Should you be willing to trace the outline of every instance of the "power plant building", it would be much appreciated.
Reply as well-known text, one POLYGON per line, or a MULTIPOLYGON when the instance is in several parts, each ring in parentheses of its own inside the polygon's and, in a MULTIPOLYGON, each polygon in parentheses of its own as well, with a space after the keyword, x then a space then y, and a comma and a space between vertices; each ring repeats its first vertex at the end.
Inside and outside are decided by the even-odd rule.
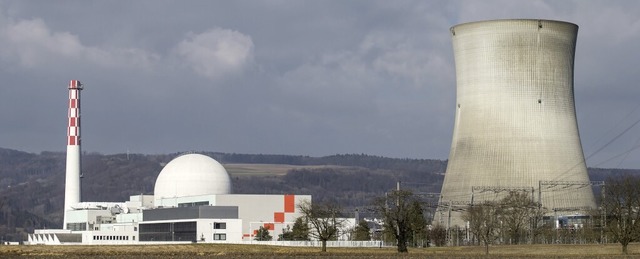
POLYGON ((574 59, 578 26, 567 22, 544 20, 493 20, 461 24, 450 28, 456 67, 456 96, 454 129, 448 163, 434 223, 447 226, 464 225, 460 212, 469 205, 502 198, 509 192, 516 191, 526 192, 548 211, 585 211, 596 206, 588 176, 578 130, 574 100, 574 59))
POLYGON ((298 206, 304 202, 311 202, 311 195, 231 194, 231 179, 225 168, 217 161, 207 156, 199 154, 185 154, 177 157, 165 165, 155 181, 154 195, 135 195, 125 202, 82 202, 80 188, 81 170, 80 93, 83 87, 79 80, 72 80, 69 84, 69 102, 67 132, 67 153, 65 191, 64 220, 62 229, 38 229, 28 236, 27 244, 134 244, 180 242, 201 242, 210 243, 221 242, 234 243, 253 240, 261 227, 267 229, 275 238, 287 228, 291 228, 296 219, 301 216, 298 206))
POLYGON ((286 195, 230 194, 231 186, 228 174, 222 165, 210 157, 198 154, 186 154, 177 157, 167 164, 157 178, 154 190, 161 195, 135 195, 125 202, 81 202, 72 205, 72 209, 65 211, 66 227, 62 230, 39 229, 28 237, 28 244, 134 244, 176 242, 228 242, 235 243, 254 239, 260 227, 268 229, 271 235, 277 237, 288 225, 290 229, 297 218, 301 216, 297 206, 303 202, 312 200, 310 195, 286 195))

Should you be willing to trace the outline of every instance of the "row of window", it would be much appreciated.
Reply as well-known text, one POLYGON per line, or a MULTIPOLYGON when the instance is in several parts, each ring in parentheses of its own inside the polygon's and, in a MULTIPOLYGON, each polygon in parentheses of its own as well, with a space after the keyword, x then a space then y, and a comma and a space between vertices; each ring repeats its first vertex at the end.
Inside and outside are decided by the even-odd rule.
MULTIPOLYGON (((93 236, 93 240, 100 240, 117 241, 127 241, 129 240, 129 236, 116 236, 104 235, 102 236, 93 236)), ((135 236, 131 236, 132 240, 135 240, 135 236)))
POLYGON ((193 241, 197 239, 196 233, 197 227, 197 222, 171 222, 169 223, 163 223, 141 224, 139 226, 139 237, 140 241, 193 241))
POLYGON ((219 222, 215 222, 213 225, 214 227, 212 228, 217 229, 226 229, 226 223, 219 222))
POLYGON ((184 203, 180 203, 179 202, 178 207, 193 207, 200 206, 209 205, 209 201, 201 201, 199 202, 184 203))
POLYGON ((213 240, 226 240, 226 234, 222 234, 222 233, 220 234, 214 234, 213 236, 213 240))
POLYGON ((86 223, 84 222, 80 223, 67 223, 67 228, 68 230, 77 231, 85 231, 86 229, 86 223))

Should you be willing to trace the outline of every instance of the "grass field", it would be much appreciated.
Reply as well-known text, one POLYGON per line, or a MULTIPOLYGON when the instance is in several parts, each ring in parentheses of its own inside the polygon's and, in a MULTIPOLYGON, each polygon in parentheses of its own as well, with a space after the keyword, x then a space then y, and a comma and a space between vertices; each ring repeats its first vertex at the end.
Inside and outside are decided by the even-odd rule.
MULTIPOLYGON (((317 247, 286 247, 255 245, 198 244, 197 244, 179 245, 96 246, 79 245, 75 246, 0 246, 0 258, 19 257, 23 256, 45 258, 53 257, 62 258, 195 258, 213 257, 226 258, 299 258, 321 257, 338 258, 388 258, 392 257, 415 258, 485 258, 483 247, 479 246, 455 247, 422 248, 410 249, 408 254, 398 254, 394 248, 328 248, 328 252, 322 254, 317 247)), ((640 244, 630 244, 629 249, 629 256, 623 256, 619 245, 615 244, 599 245, 529 245, 495 246, 490 248, 490 258, 636 258, 640 257, 640 244)))
POLYGON ((304 169, 327 168, 331 167, 334 168, 345 168, 345 166, 331 166, 327 165, 307 166, 292 165, 276 164, 237 164, 224 164, 225 168, 231 176, 264 176, 275 175, 279 176, 284 175, 291 169, 304 169))

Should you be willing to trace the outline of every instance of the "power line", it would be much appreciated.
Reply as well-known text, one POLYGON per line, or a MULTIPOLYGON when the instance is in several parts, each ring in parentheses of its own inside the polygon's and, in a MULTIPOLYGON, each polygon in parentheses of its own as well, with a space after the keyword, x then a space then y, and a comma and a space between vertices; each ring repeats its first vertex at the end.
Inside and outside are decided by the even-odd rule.
POLYGON ((628 118, 640 108, 640 104, 639 103, 636 107, 623 118, 606 132, 606 133, 601 135, 601 137, 596 140, 591 146, 592 147, 599 143, 601 141, 605 138, 605 136, 614 131, 614 129, 619 128, 620 125, 624 122, 628 120, 628 118))
POLYGON ((640 137, 636 143, 636 145, 629 149, 621 153, 607 159, 601 162, 594 165, 595 166, 599 166, 606 163, 611 161, 624 155, 626 157, 618 163, 618 168, 620 165, 629 154, 633 151, 639 148, 640 148, 640 137))
POLYGON ((628 127, 627 128, 612 139, 603 146, 594 152, 586 158, 584 159, 586 160, 592 157, 596 154, 601 151, 612 143, 623 135, 638 124, 639 122, 640 124, 640 119, 628 127))

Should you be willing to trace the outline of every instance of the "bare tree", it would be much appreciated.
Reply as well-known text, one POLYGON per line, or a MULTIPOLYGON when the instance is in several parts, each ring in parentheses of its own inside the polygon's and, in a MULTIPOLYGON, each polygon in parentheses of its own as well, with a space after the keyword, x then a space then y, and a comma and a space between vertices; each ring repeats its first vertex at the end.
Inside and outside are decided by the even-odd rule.
POLYGON ((339 206, 333 203, 313 204, 309 201, 303 201, 298 207, 303 217, 311 226, 312 231, 308 231, 310 236, 322 242, 322 252, 326 252, 326 244, 328 240, 332 240, 337 238, 344 222, 344 220, 337 218, 341 214, 341 210, 339 206))
POLYGON ((421 206, 411 191, 403 190, 394 190, 386 195, 385 197, 380 197, 374 200, 373 204, 376 211, 382 215, 384 223, 384 231, 394 237, 397 242, 397 252, 404 253, 408 252, 407 243, 409 236, 413 231, 412 227, 415 226, 421 228, 416 231, 425 231, 424 226, 420 224, 426 222, 423 217, 419 223, 418 218, 423 216, 421 206))
POLYGON ((445 227, 439 224, 436 225, 431 227, 431 229, 428 229, 428 234, 429 238, 435 246, 443 246, 446 244, 447 238, 447 231, 445 227))
POLYGON ((498 232, 500 229, 500 208, 499 204, 493 201, 487 201, 480 204, 471 206, 463 213, 462 217, 464 220, 469 222, 469 228, 472 233, 485 247, 485 254, 489 255, 489 245, 494 243, 498 236, 498 232))
POLYGON ((537 202, 533 201, 531 197, 525 192, 513 191, 500 201, 501 209, 501 219, 503 223, 503 226, 512 244, 520 244, 527 235, 527 231, 533 231, 537 226, 538 221, 541 217, 539 207, 537 202))
POLYGON ((615 241, 619 242, 622 246, 622 254, 628 254, 627 246, 631 242, 638 241, 640 237, 640 187, 640 178, 633 176, 625 176, 620 178, 611 178, 607 180, 605 195, 603 199, 603 206, 605 210, 607 219, 607 229, 615 241))

